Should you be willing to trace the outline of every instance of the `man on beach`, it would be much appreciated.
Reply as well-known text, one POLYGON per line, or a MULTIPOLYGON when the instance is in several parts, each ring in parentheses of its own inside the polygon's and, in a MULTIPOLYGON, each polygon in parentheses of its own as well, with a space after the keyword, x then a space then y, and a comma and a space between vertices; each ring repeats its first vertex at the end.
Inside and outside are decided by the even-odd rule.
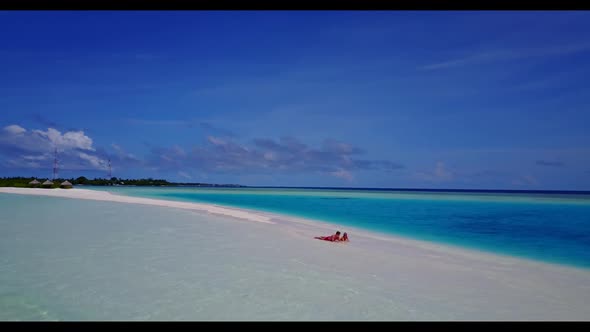
POLYGON ((336 242, 340 241, 340 231, 338 231, 334 234, 329 236, 325 236, 315 237, 313 238, 318 239, 332 242, 336 242))

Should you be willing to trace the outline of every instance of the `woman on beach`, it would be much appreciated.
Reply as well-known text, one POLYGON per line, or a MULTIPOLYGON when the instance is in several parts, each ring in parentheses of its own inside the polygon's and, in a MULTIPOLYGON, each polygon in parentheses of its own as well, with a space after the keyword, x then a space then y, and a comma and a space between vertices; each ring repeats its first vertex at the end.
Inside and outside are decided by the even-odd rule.
POLYGON ((334 234, 329 236, 325 236, 315 237, 313 238, 317 239, 334 242, 336 242, 340 241, 340 231, 338 231, 334 234))
POLYGON ((349 241, 348 236, 346 232, 344 232, 342 238, 341 237, 340 242, 347 242, 349 241))

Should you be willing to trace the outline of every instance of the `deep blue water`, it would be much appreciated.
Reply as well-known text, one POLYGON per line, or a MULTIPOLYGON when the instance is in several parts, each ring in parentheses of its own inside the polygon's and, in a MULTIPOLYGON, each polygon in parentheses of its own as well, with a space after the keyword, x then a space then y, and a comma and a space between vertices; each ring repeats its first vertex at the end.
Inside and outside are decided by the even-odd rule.
POLYGON ((590 196, 582 194, 555 193, 445 192, 418 192, 321 189, 251 188, 229 189, 181 188, 110 188, 111 191, 129 195, 185 201, 205 202, 275 212, 325 221, 385 233, 473 248, 492 252, 590 268, 590 196))

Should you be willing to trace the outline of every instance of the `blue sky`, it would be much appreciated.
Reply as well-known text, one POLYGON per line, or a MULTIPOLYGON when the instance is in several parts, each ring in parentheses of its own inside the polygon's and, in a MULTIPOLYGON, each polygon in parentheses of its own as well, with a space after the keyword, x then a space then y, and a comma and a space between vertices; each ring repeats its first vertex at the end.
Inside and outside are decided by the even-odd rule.
POLYGON ((0 175, 51 176, 53 148, 59 149, 61 176, 106 177, 106 160, 112 159, 113 176, 127 178, 150 177, 189 182, 239 183, 244 185, 433 188, 590 190, 590 12, 400 11, 160 11, 78 11, 4 11, 0 17, 0 175))

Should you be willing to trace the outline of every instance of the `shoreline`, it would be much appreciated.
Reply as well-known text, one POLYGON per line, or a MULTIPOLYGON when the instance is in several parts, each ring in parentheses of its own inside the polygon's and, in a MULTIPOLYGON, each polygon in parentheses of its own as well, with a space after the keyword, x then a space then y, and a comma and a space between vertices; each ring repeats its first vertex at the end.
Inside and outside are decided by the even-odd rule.
POLYGON ((0 188, 0 193, 44 196, 77 199, 83 199, 101 201, 106 201, 122 203, 140 204, 192 210, 215 214, 223 215, 236 218, 265 223, 274 224, 270 219, 260 214, 246 211, 218 206, 211 204, 192 203, 175 201, 169 201, 112 194, 111 192, 85 189, 63 189, 57 188, 53 189, 31 188, 0 188))
POLYGON ((279 225, 289 229, 292 234, 299 234, 305 239, 313 240, 314 236, 326 235, 331 234, 337 229, 347 232, 352 241, 368 249, 387 250, 387 247, 396 246, 403 247, 409 250, 418 250, 432 253, 436 252, 437 256, 442 253, 456 257, 495 263, 499 260, 511 265, 521 265, 562 269, 589 273, 590 269, 574 265, 536 260, 524 257, 486 251, 449 244, 410 238, 399 235, 381 233, 350 226, 345 226, 321 220, 314 220, 293 216, 257 210, 223 206, 207 203, 187 202, 139 197, 115 194, 107 191, 75 188, 71 189, 16 188, 8 187, 0 188, 0 193, 40 196, 113 202, 118 203, 148 205, 169 208, 188 210, 194 212, 214 215, 231 218, 235 220, 250 221, 272 225, 279 225))
MULTIPOLYGON (((7 199, 3 194, 41 196, 121 203, 129 221, 104 209, 103 205, 89 205, 64 200, 41 203, 45 208, 56 205, 54 220, 57 228, 32 227, 27 220, 37 212, 16 208, 7 215, 25 223, 19 228, 10 217, 1 219, 6 228, 6 270, 13 280, 22 280, 22 292, 51 292, 59 285, 72 283, 70 294, 92 311, 112 310, 112 306, 96 302, 87 292, 106 292, 105 301, 125 305, 129 310, 145 302, 137 301, 156 281, 160 288, 157 294, 164 302, 152 304, 149 300, 142 312, 148 317, 162 308, 168 308, 152 318, 166 320, 183 315, 184 319, 261 319, 342 320, 344 316, 358 320, 588 320, 590 309, 586 304, 590 294, 590 273, 585 269, 506 256, 340 226, 324 222, 241 209, 220 207, 211 204, 189 203, 118 195, 107 192, 79 189, 56 189, 0 188, 0 198, 7 199), (314 236, 332 234, 337 228, 350 234, 351 243, 336 243, 314 240, 314 236), (72 229, 73 239, 60 230, 65 225, 72 229), (121 283, 123 291, 110 289, 113 282, 121 283), (18 236, 10 235, 12 225, 21 230, 18 236), (28 255, 14 258, 15 253, 25 249, 28 255), (275 294, 283 294, 286 300, 278 301, 275 294), (80 247, 81 238, 92 240, 80 247), (96 239, 92 235, 94 231, 103 232, 96 239), (232 310, 226 311, 230 295, 232 310), (79 248, 80 252, 71 252, 71 246, 79 248), (67 210, 78 211, 74 216, 67 210)), ((129 319, 115 309, 96 320, 129 319)), ((30 205, 27 199, 19 200, 22 207, 30 205)), ((59 290, 52 298, 64 298, 59 290)))

